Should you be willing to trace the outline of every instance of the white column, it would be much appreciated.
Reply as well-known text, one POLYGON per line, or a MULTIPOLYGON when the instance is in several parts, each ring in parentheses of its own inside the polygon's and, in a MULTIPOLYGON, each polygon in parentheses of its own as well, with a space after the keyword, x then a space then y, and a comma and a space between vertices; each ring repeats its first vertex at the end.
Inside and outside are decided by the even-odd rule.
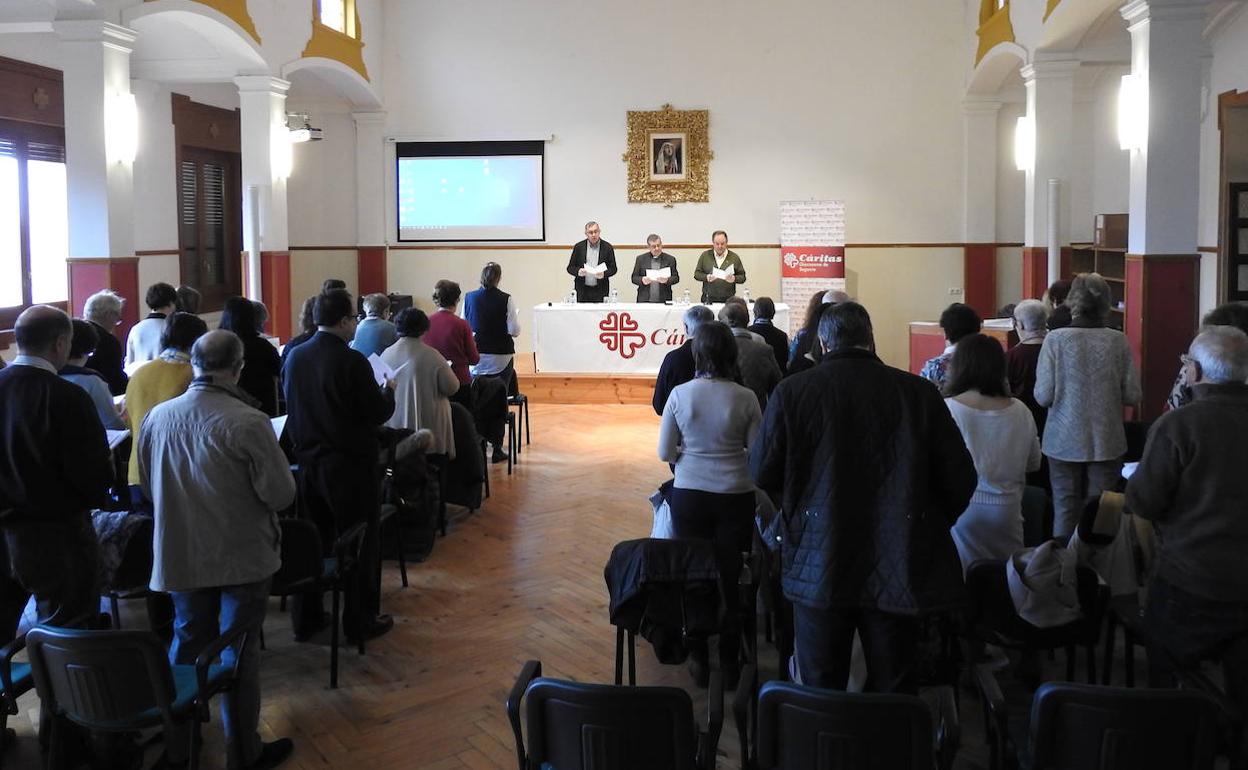
POLYGON ((964 241, 968 243, 991 243, 997 241, 996 226, 998 133, 998 117, 1002 104, 996 100, 969 100, 963 102, 964 136, 964 178, 963 183, 964 205, 964 241))
POLYGON ((290 172, 291 151, 286 123, 286 96, 290 82, 268 75, 243 75, 233 79, 239 90, 243 198, 244 248, 248 253, 248 297, 260 298, 260 251, 283 251, 288 249, 287 178, 290 172))
POLYGON ((134 255, 133 193, 133 165, 137 136, 137 114, 130 81, 130 56, 137 33, 126 28, 99 20, 56 21, 53 28, 63 43, 67 192, 70 224, 68 253, 69 257, 117 257, 134 255))
POLYGON ((1079 66, 1079 61, 1040 59, 1020 69, 1026 89, 1027 116, 1032 120, 1035 131, 1035 149, 1033 167, 1025 173, 1025 245, 1031 247, 1050 246, 1049 180, 1057 179, 1061 186, 1057 217, 1059 248, 1070 242, 1070 183, 1073 165, 1072 141, 1074 102, 1074 78, 1079 66))
POLYGON ((356 130, 356 179, 357 235, 356 246, 382 246, 386 244, 386 210, 384 129, 386 112, 357 112, 352 114, 356 130))
POLYGON ((1203 36, 1208 0, 1134 0, 1121 9, 1132 37, 1132 74, 1146 83, 1147 107, 1141 119, 1147 123, 1142 147, 1131 151, 1129 214, 1129 251, 1134 254, 1197 254, 1202 72, 1207 49, 1203 36))

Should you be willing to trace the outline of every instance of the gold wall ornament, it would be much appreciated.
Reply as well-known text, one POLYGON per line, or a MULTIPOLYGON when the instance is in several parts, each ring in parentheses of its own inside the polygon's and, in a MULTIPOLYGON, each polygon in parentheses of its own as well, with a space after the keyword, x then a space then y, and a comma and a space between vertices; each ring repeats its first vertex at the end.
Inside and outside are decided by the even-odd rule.
POLYGON ((621 159, 628 164, 628 202, 662 203, 668 206, 680 202, 709 202, 709 162, 714 156, 709 147, 709 110, 676 110, 668 103, 656 111, 627 111, 627 150, 621 159))

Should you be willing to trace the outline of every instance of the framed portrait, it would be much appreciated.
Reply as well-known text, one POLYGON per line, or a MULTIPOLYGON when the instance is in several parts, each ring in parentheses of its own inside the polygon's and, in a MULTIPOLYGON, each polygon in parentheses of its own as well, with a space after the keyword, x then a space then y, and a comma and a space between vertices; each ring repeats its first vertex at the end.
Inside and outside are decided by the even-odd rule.
POLYGON ((686 134, 682 132, 651 132, 648 136, 650 152, 648 163, 651 181, 684 181, 686 177, 684 159, 684 149, 687 142, 686 134))
POLYGON ((652 202, 670 205, 679 202, 707 202, 709 198, 709 161, 714 157, 709 148, 709 110, 676 110, 669 104, 656 111, 631 111, 627 112, 628 147, 622 158, 628 165, 628 202, 652 202))

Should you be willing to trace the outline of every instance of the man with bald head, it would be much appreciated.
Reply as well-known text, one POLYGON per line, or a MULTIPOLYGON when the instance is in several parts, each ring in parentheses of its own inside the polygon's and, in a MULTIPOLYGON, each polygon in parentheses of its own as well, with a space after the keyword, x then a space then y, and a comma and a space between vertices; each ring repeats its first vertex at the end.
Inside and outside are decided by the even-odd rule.
POLYGON ((35 595, 39 621, 57 625, 69 625, 97 609, 96 564, 98 547, 88 511, 106 503, 113 472, 105 432, 87 392, 56 374, 68 361, 72 338, 72 325, 66 313, 49 306, 33 306, 19 316, 14 330, 19 354, 0 374, 0 640, 12 640, 29 596, 35 595))
MULTIPOLYGON (((175 635, 169 656, 174 665, 192 664, 214 638, 237 629, 260 629, 265 617, 270 579, 281 565, 277 513, 293 503, 297 487, 267 415, 250 405, 237 384, 244 365, 244 343, 231 331, 215 330, 197 339, 190 352, 194 378, 186 393, 158 405, 148 413, 137 447, 141 483, 155 510, 154 558, 150 589, 171 594, 176 612, 175 635)), ((234 644, 221 656, 224 666, 239 660, 239 682, 222 698, 222 720, 228 753, 227 768, 274 767, 292 752, 289 738, 263 745, 257 730, 260 710, 259 633, 250 633, 242 645, 234 644)), ((182 734, 166 737, 166 756, 173 764, 185 760, 188 742, 182 734)))

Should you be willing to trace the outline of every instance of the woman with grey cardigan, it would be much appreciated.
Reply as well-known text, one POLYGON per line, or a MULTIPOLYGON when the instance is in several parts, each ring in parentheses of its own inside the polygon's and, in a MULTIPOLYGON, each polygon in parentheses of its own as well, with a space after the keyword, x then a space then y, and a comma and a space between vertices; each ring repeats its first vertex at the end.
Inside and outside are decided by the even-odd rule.
POLYGON ((1065 304, 1071 309, 1072 325, 1052 331, 1046 337, 1040 353, 1034 394, 1038 404, 1049 409, 1042 448, 1049 461, 1054 510, 1054 537, 1066 541, 1076 528, 1084 500, 1116 485, 1121 473, 1122 458, 1128 448, 1123 423, 1124 407, 1138 404, 1141 398, 1139 375, 1126 335, 1104 325, 1111 305, 1108 283, 1097 273, 1088 273, 1075 277, 1065 304))

